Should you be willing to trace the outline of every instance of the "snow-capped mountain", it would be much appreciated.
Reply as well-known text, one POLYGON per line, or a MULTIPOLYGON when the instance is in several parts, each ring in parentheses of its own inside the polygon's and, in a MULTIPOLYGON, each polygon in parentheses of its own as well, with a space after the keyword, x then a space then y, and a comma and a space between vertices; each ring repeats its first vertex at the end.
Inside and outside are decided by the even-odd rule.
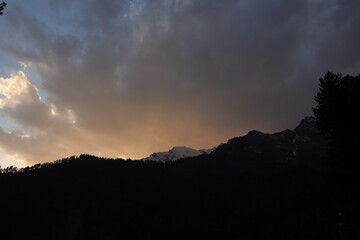
POLYGON ((193 157, 198 156, 202 154, 208 154, 214 150, 215 148, 210 149, 206 149, 196 150, 191 148, 185 147, 175 147, 170 150, 166 152, 156 152, 150 155, 149 157, 141 159, 141 160, 146 161, 157 161, 164 162, 173 161, 189 157, 193 157))

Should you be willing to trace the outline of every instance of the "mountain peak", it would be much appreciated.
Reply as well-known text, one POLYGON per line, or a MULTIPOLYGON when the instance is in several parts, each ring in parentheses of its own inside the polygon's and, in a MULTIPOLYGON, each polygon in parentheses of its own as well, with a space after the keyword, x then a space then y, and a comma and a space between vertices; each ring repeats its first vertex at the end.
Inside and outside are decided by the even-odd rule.
POLYGON ((264 135, 266 134, 262 132, 257 130, 252 130, 250 131, 249 131, 247 135, 264 135))
POLYGON ((316 121, 315 117, 309 116, 301 120, 300 124, 293 130, 299 136, 308 136, 312 138, 316 141, 321 141, 320 137, 319 132, 316 126, 316 121))
POLYGON ((178 160, 183 158, 192 157, 198 156, 202 154, 206 154, 210 153, 213 149, 207 149, 197 150, 190 148, 182 146, 176 146, 166 152, 156 152, 150 155, 149 157, 141 159, 141 160, 146 161, 155 161, 166 162, 178 160))
POLYGON ((296 132, 304 130, 315 129, 316 129, 316 121, 315 117, 309 116, 306 117, 300 121, 300 124, 293 130, 296 132))

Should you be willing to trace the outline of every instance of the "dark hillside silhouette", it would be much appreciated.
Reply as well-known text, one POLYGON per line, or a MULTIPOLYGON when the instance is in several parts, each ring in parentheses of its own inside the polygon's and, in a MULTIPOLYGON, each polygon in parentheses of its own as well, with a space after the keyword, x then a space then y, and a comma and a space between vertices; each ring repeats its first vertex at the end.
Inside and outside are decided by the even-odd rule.
POLYGON ((6 221, 1 226, 2 238, 7 239, 25 239, 29 238, 44 239, 117 239, 129 236, 133 238, 170 237, 203 237, 250 239, 338 239, 339 234, 336 204, 334 200, 332 187, 323 158, 325 141, 317 135, 313 118, 306 118, 296 129, 270 134, 253 131, 242 137, 231 139, 210 154, 166 163, 147 161, 136 161, 117 159, 101 159, 87 154, 0 175, 2 216, 6 221))

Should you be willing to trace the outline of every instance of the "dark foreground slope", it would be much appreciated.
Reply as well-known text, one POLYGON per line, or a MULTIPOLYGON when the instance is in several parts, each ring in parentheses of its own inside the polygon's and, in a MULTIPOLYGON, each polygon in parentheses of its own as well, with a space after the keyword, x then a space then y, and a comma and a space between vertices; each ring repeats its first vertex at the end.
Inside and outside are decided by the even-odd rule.
POLYGON ((1 193, 1 218, 6 222, 1 225, 2 239, 119 239, 123 237, 142 238, 161 236, 171 238, 188 237, 208 237, 227 238, 235 236, 241 239, 335 239, 339 238, 337 211, 330 180, 323 159, 324 142, 311 127, 311 119, 306 119, 293 131, 289 130, 274 134, 267 134, 252 132, 243 137, 230 140, 210 154, 169 163, 148 162, 102 159, 82 154, 79 158, 64 159, 61 163, 49 164, 33 170, 0 175, 1 193))

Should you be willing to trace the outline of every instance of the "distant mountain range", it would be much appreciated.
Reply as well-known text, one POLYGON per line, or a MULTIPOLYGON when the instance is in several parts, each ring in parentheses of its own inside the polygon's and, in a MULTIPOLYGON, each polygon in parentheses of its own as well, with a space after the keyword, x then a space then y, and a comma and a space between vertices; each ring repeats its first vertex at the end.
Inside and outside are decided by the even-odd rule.
POLYGON ((152 154, 148 157, 140 160, 147 161, 168 162, 203 155, 211 155, 208 157, 216 156, 229 159, 237 158, 241 162, 254 163, 260 161, 265 161, 274 163, 295 164, 305 165, 318 168, 325 167, 325 159, 324 157, 326 141, 318 132, 315 125, 316 122, 314 117, 305 117, 295 129, 291 130, 287 129, 283 131, 271 134, 264 133, 255 130, 251 131, 246 135, 242 137, 236 137, 231 139, 225 144, 220 145, 211 149, 203 150, 197 150, 186 147, 175 147, 166 152, 157 152, 152 154))
POLYGON ((318 131, 315 125, 315 119, 312 117, 305 117, 294 130, 287 129, 283 131, 271 134, 267 134, 257 131, 251 131, 246 135, 242 137, 237 137, 230 139, 227 143, 220 146, 211 153, 212 155, 229 160, 233 159, 238 161, 241 163, 258 164, 262 163, 271 164, 304 165, 317 168, 322 168, 326 166, 325 155, 326 140, 323 136, 319 135, 318 131))

